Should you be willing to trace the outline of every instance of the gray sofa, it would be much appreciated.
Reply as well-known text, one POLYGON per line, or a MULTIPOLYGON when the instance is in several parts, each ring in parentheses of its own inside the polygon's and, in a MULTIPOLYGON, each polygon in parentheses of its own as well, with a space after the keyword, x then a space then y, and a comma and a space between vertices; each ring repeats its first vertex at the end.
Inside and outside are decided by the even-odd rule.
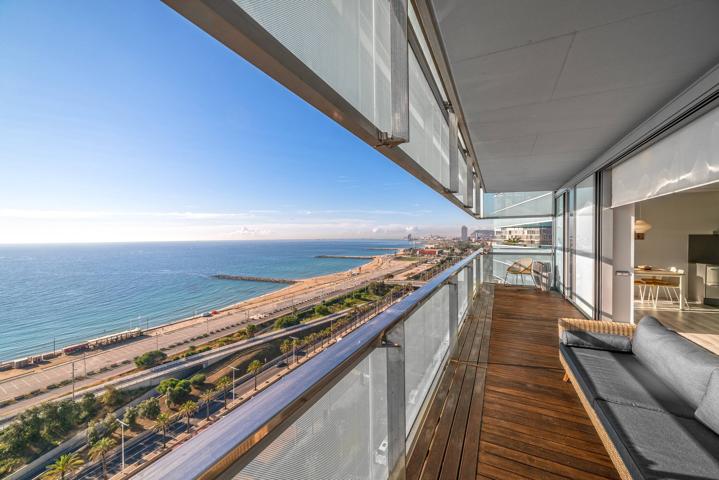
POLYGON ((586 320, 560 319, 560 359, 566 371, 565 378, 571 381, 622 478, 643 479, 719 479, 719 357, 664 327, 654 317, 644 317, 637 326, 586 320))

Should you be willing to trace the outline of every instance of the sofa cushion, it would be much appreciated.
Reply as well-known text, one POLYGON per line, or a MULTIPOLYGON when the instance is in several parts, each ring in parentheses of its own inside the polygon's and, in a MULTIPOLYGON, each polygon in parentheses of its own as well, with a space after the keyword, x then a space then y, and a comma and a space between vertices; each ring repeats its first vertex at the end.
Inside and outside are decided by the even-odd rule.
POLYGON ((705 394, 700 404, 695 413, 695 417, 702 423, 719 436, 719 369, 715 369, 712 374, 705 394))
POLYGON ((632 341, 633 352, 642 363, 670 386, 696 410, 705 393, 712 371, 719 367, 719 356, 715 355, 674 332, 668 330, 652 317, 646 316, 640 321, 632 341))
POLYGON ((622 335, 582 331, 565 330, 562 335, 561 342, 568 346, 622 352, 631 352, 631 341, 629 337, 622 335))
POLYGON ((579 386, 588 398, 595 400, 599 399, 621 404, 667 412, 693 419, 694 409, 690 406, 670 388, 648 369, 632 354, 572 347, 560 345, 560 349, 579 386))
POLYGON ((719 437, 696 420, 676 416, 662 412, 613 403, 600 400, 595 403, 597 414, 611 440, 634 478, 661 479, 719 479, 719 437))

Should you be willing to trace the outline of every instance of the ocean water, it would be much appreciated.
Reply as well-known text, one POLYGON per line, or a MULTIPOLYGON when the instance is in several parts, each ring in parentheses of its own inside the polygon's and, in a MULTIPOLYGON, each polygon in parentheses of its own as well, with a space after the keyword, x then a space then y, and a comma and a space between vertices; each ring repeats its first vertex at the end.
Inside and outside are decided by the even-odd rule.
POLYGON ((212 275, 219 273, 288 278, 304 278, 346 270, 364 264, 367 260, 345 259, 318 259, 316 255, 374 255, 386 253, 373 248, 407 247, 406 241, 337 240, 333 241, 266 241, 120 244, 0 246, 0 361, 52 350, 54 338, 57 348, 87 339, 140 326, 153 326, 225 306, 282 288, 281 284, 213 279, 212 275))

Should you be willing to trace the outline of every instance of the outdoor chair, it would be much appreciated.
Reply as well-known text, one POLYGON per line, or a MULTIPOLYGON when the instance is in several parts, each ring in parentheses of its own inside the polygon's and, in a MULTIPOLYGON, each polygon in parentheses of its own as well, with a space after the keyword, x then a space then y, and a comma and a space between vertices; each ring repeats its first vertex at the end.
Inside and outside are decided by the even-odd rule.
POLYGON ((512 263, 507 269, 504 279, 504 283, 507 284, 507 279, 510 274, 512 275, 519 276, 520 279, 524 276, 529 276, 532 281, 532 283, 535 287, 537 286, 534 277, 532 268, 533 264, 533 260, 529 257, 525 257, 518 260, 512 263))

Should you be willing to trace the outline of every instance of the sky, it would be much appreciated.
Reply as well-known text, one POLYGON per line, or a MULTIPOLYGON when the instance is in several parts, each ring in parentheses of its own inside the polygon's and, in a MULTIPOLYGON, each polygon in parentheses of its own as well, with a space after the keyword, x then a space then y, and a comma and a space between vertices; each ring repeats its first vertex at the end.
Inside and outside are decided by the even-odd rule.
POLYGON ((320 238, 392 238, 433 233, 458 236, 460 225, 475 225, 469 216, 159 1, 58 1, 1 0, 0 9, 0 243, 13 243, 320 238))

